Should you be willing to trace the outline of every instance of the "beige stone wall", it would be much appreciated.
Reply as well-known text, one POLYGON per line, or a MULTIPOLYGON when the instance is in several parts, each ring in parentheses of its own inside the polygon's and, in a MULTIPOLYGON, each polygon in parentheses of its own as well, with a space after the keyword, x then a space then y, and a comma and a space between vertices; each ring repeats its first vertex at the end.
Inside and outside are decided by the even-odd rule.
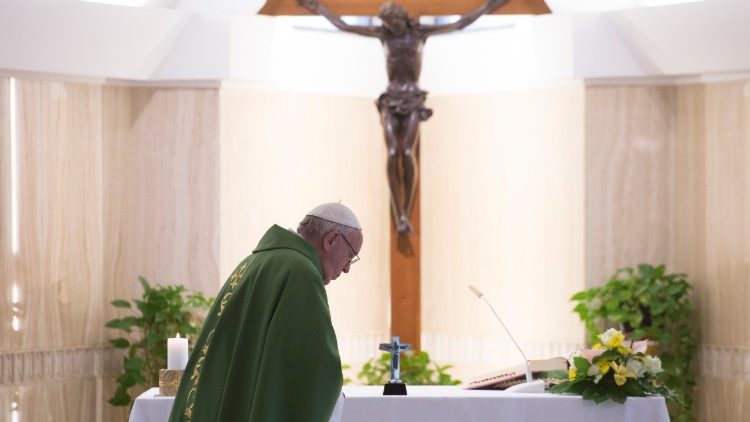
POLYGON ((563 86, 431 99, 435 114, 423 127, 421 145, 422 209, 422 307, 423 347, 439 362, 455 365, 454 374, 464 380, 473 375, 516 364, 522 359, 490 311, 467 289, 471 283, 484 292, 531 359, 565 355, 582 341, 581 331, 567 298, 583 288, 584 242, 584 88, 579 84, 563 86))
POLYGON ((113 394, 120 359, 106 342, 116 334, 104 328, 105 321, 124 314, 108 304, 116 298, 132 299, 142 294, 137 278, 140 274, 154 283, 179 284, 214 295, 238 260, 250 253, 264 231, 273 223, 294 228, 305 212, 320 202, 341 200, 356 210, 366 230, 361 262, 329 288, 329 298, 344 361, 359 367, 387 335, 388 285, 388 193, 383 178, 384 151, 373 103, 367 99, 272 93, 240 88, 144 88, 16 78, 17 165, 11 166, 9 79, 0 79, 1 198, 0 202, 2 286, 0 348, 0 403, 4 412, 16 401, 22 420, 98 421, 126 420, 127 409, 114 409, 105 402, 113 394), (11 247, 11 167, 18 168, 19 250, 15 254, 11 247), (20 331, 11 329, 13 284, 20 290, 20 331))
POLYGON ((750 318, 747 304, 750 296, 750 81, 737 81, 686 87, 681 99, 684 106, 699 111, 691 118, 685 115, 680 116, 681 125, 698 125, 696 146, 703 144, 703 157, 699 157, 700 151, 691 157, 698 173, 703 166, 703 178, 696 177, 696 184, 705 187, 701 195, 678 202, 681 209, 703 209, 686 226, 703 227, 703 232, 698 231, 693 242, 679 244, 686 266, 695 266, 695 300, 697 307, 697 326, 701 336, 698 365, 700 376, 697 392, 699 419, 707 421, 720 420, 747 420, 750 416, 750 337, 746 323, 750 318), (697 263, 692 262, 692 256, 698 256, 697 263))
POLYGON ((698 375, 696 413, 699 421, 745 420, 750 416, 748 366, 750 359, 750 338, 744 322, 748 320, 750 240, 750 82, 736 81, 667 87, 653 86, 600 86, 587 88, 587 177, 586 223, 587 285, 601 285, 614 267, 644 262, 665 263, 670 271, 687 273, 694 287, 693 297, 696 307, 695 325, 700 334, 699 351, 695 364, 698 375))
MULTIPOLYGON (((2 247, 4 268, 2 345, 3 401, 16 401, 23 420, 113 420, 125 417, 128 409, 116 410, 104 403, 111 395, 119 360, 106 341, 115 334, 104 328, 104 323, 118 314, 108 303, 117 298, 130 299, 141 295, 138 274, 160 283, 179 283, 211 293, 218 284, 217 246, 218 202, 218 94, 215 89, 156 89, 104 87, 100 85, 16 78, 16 164, 11 164, 8 130, 3 130, 2 247), (18 252, 12 250, 10 174, 14 166, 18 175, 17 188, 19 233, 18 252), (14 284, 20 293, 19 313, 20 331, 12 329, 7 309, 14 284)), ((2 129, 6 129, 10 120, 7 79, 3 81, 2 129)))
MULTIPOLYGON (((265 91, 237 86, 217 88, 162 88, 122 87, 28 79, 16 79, 19 251, 12 251, 9 79, 0 77, 0 287, 0 409, 18 401, 23 420, 124 420, 127 412, 106 406, 119 361, 106 345, 105 321, 116 315, 108 301, 138 296, 137 274, 161 283, 180 283, 212 293, 271 223, 292 227, 313 203, 339 199, 355 208, 366 229, 361 262, 328 289, 344 360, 355 365, 378 352, 371 346, 388 335, 388 194, 384 175, 385 153, 371 99, 265 91), (20 289, 21 331, 11 328, 13 283, 20 289)), ((421 129, 423 346, 441 363, 454 364, 459 378, 518 361, 511 344, 489 313, 466 289, 469 282, 483 289, 532 358, 564 354, 583 342, 583 330, 567 299, 574 291, 601 283, 617 266, 665 262, 671 270, 687 272, 695 287, 696 325, 701 332, 697 413, 700 420, 745 420, 749 414, 747 305, 750 252, 750 82, 740 81, 679 86, 572 85, 429 99, 436 113, 421 129)))
POLYGON ((390 259, 388 190, 385 181, 385 147, 380 138, 380 126, 375 107, 371 99, 311 94, 272 92, 237 86, 221 88, 221 229, 221 274, 227 277, 238 262, 252 251, 260 237, 274 223, 293 230, 306 212, 319 203, 341 201, 356 212, 364 229, 364 241, 359 260, 349 273, 332 282, 327 289, 332 317, 343 361, 358 370, 364 361, 378 353, 377 344, 388 338, 390 259))
POLYGON ((675 153, 676 87, 644 86, 593 86, 586 89, 586 153, 585 170, 586 192, 586 269, 585 278, 587 286, 603 284, 617 268, 636 265, 641 262, 672 265, 675 232, 674 225, 675 153))

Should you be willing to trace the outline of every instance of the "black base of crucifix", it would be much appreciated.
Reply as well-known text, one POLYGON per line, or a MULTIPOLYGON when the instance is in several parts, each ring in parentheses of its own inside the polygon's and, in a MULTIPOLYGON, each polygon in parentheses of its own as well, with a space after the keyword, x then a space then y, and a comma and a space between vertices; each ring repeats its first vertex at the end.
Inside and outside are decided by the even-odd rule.
POLYGON ((407 395, 407 391, 406 384, 402 382, 389 382, 384 385, 384 390, 383 395, 403 395, 403 396, 407 395))

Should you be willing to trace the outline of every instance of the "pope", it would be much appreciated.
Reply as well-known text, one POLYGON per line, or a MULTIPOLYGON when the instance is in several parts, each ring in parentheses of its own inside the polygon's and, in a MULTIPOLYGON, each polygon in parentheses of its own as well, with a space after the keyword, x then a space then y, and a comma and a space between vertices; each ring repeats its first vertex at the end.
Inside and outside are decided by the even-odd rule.
POLYGON ((268 229, 250 256, 241 261, 219 292, 189 359, 176 396, 169 422, 201 421, 329 421, 342 388, 342 372, 336 337, 332 325, 325 286, 343 273, 348 273, 352 264, 357 261, 363 241, 362 229, 356 216, 349 208, 339 203, 327 203, 314 208, 300 222, 296 232, 275 225, 268 229))

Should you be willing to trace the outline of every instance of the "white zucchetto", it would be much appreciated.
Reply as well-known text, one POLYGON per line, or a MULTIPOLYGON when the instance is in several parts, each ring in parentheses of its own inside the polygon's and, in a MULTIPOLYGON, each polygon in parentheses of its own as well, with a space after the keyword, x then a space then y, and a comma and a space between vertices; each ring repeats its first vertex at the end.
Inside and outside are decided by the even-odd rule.
POLYGON ((325 220, 356 229, 363 230, 355 214, 347 207, 339 203, 326 203, 318 206, 306 214, 309 216, 314 216, 325 220))

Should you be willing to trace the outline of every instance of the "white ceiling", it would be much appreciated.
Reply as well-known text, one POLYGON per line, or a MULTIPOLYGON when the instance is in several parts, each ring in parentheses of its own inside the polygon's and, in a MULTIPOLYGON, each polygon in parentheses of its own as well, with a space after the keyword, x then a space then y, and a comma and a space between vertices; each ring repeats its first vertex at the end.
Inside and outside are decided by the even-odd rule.
MULTIPOLYGON (((301 90, 350 95, 377 96, 385 84, 382 47, 376 40, 322 29, 327 27, 316 17, 272 17, 255 15, 262 0, 106 0, 109 4, 76 0, 1 0, 0 5, 0 74, 39 73, 91 79, 117 79, 155 83, 224 83, 232 81, 275 89, 301 90)), ((473 92, 521 86, 609 78, 677 78, 750 72, 750 24, 750 0, 709 0, 693 2, 670 0, 548 0, 554 14, 534 16, 487 15, 467 30, 430 39, 424 54, 424 68, 421 84, 433 93, 473 92)))
MULTIPOLYGON (((152 7, 167 8, 195 13, 216 14, 255 13, 264 5, 266 0, 127 0, 78 0, 100 3, 133 7, 152 7)), ((545 0, 553 13, 576 13, 599 12, 660 6, 713 0, 545 0)))

